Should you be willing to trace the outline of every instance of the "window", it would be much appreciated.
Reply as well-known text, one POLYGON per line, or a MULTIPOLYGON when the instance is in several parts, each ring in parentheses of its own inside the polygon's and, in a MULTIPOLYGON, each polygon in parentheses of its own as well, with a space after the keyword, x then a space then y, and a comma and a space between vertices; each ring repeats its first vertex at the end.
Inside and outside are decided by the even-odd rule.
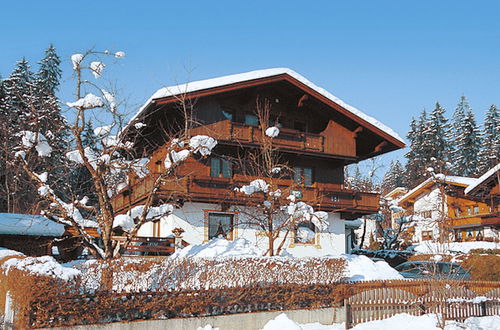
POLYGON ((230 120, 234 119, 233 118, 233 113, 231 111, 225 110, 220 110, 222 111, 222 115, 223 115, 225 119, 230 120))
POLYGON ((421 216, 425 218, 432 218, 432 211, 430 210, 425 211, 421 212, 421 216))
POLYGON ((259 125, 259 121, 256 115, 252 114, 245 114, 245 124, 248 125, 253 126, 257 126, 259 125))
POLYGON ((295 237, 294 239, 295 243, 300 244, 315 244, 315 240, 316 228, 314 224, 308 221, 305 221, 298 224, 295 231, 295 237))
POLYGON ((208 240, 215 238, 223 238, 228 240, 232 240, 233 238, 234 218, 234 214, 228 213, 208 213, 208 240))
POLYGON ((294 175, 293 173, 294 179, 294 183, 298 185, 311 186, 312 186, 313 180, 313 172, 312 168, 298 167, 294 167, 293 169, 294 171, 294 175))
POLYGON ((467 207, 467 212, 469 216, 472 215, 472 207, 468 206, 470 207, 467 207))
POLYGON ((476 205, 475 207, 474 205, 473 213, 475 214, 479 214, 480 210, 478 205, 476 205))
POLYGON ((215 157, 211 157, 210 160, 210 176, 213 177, 218 177, 231 178, 232 176, 232 163, 228 160, 223 158, 215 157))
POLYGON ((432 240, 432 231, 422 231, 422 241, 425 241, 432 240))
POLYGON ((460 208, 455 208, 455 217, 460 217, 461 216, 461 212, 460 208))

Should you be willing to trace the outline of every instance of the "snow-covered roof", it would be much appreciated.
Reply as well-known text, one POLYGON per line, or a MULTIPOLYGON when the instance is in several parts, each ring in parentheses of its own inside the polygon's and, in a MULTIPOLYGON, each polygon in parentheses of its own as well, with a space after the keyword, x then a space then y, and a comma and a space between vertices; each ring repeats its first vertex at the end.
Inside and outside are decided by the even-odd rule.
POLYGON ((395 188, 385 195, 386 199, 387 197, 391 197, 398 194, 399 193, 404 193, 408 192, 408 189, 404 187, 397 187, 395 188))
POLYGON ((356 108, 346 103, 326 90, 314 84, 303 76, 292 70, 287 68, 273 68, 266 69, 208 79, 162 88, 156 91, 130 120, 128 126, 156 99, 164 98, 197 91, 248 81, 286 74, 312 89, 318 93, 332 101, 358 117, 371 124, 396 139, 404 143, 404 140, 393 130, 379 121, 356 108))
MULTIPOLYGON (((444 176, 445 183, 449 183, 466 187, 475 183, 478 179, 468 177, 452 176, 444 176)), ((434 178, 433 177, 429 177, 429 178, 414 188, 398 199, 398 203, 407 199, 413 195, 418 191, 424 187, 434 182, 434 178)))
POLYGON ((475 189, 480 185, 491 177, 496 174, 496 172, 500 171, 500 163, 498 164, 489 170, 479 178, 475 180, 477 181, 476 182, 468 186, 465 190, 465 194, 467 194, 474 190, 475 189))
POLYGON ((36 215, 17 214, 9 213, 0 213, 0 235, 17 235, 40 236, 52 236, 57 237, 62 235, 65 230, 63 225, 54 222, 44 217, 36 215))

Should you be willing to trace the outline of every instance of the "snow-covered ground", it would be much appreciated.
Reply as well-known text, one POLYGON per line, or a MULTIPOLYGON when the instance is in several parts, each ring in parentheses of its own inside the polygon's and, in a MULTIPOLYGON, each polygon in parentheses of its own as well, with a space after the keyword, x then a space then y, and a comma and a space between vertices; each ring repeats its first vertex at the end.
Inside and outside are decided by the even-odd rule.
MULTIPOLYGON (((407 314, 398 314, 392 317, 382 320, 372 321, 359 324, 352 328, 355 330, 390 330, 394 329, 415 330, 442 330, 437 326, 438 320, 436 315, 432 314, 428 314, 420 316, 414 316, 407 314)), ((342 330, 346 328, 344 323, 329 325, 323 325, 319 323, 299 324, 290 319, 283 313, 267 323, 262 330, 342 330)), ((486 317, 472 317, 467 319, 463 322, 447 321, 444 330, 500 330, 500 316, 488 316, 486 317)), ((209 325, 202 328, 198 328, 198 330, 218 330, 209 325)))
MULTIPOLYGON (((214 239, 206 243, 196 245, 192 245, 176 252, 172 257, 175 258, 184 258, 188 257, 205 258, 232 257, 258 257, 262 256, 263 252, 250 242, 242 238, 233 241, 229 241, 222 239, 214 239)), ((347 280, 355 281, 400 279, 404 279, 397 271, 384 261, 374 262, 366 256, 345 254, 336 256, 327 256, 333 258, 342 258, 346 260, 346 274, 347 280)), ((282 255, 287 257, 291 256, 285 252, 282 255)))
POLYGON ((431 242, 425 242, 414 246, 414 250, 419 254, 441 254, 464 253, 468 253, 474 249, 500 249, 500 243, 479 241, 474 242, 452 242, 443 244, 431 242))
POLYGON ((384 261, 380 261, 374 262, 366 256, 358 255, 341 255, 347 261, 346 270, 346 275, 348 280, 355 281, 384 280, 399 279, 403 279, 403 276, 386 262, 384 261))
MULTIPOLYGON (((249 285, 256 281, 262 284, 267 282, 307 284, 320 283, 332 283, 341 279, 352 281, 403 279, 401 275, 384 261, 374 262, 365 256, 353 255, 343 255, 309 258, 295 258, 285 252, 281 257, 262 257, 263 252, 250 242, 244 239, 229 241, 222 239, 215 239, 206 243, 190 246, 178 251, 171 257, 159 262, 155 262, 147 269, 138 270, 143 262, 142 258, 128 258, 115 262, 119 268, 126 269, 115 273, 113 287, 116 291, 155 290, 167 287, 171 289, 190 289, 249 285), (334 266, 337 259, 342 259, 346 261, 344 272, 334 266), (307 269, 312 273, 305 277, 300 269, 307 269), (174 269, 185 275, 174 277, 174 269), (231 265, 236 268, 224 272, 231 265), (258 276, 254 273, 256 269, 260 269, 258 276), (210 277, 210 267, 214 267, 210 277)), ((20 256, 0 263, 0 267, 5 271, 17 268, 38 275, 44 275, 68 280, 80 275, 84 286, 88 289, 95 290, 99 288, 103 265, 94 260, 76 262, 60 265, 51 257, 23 257, 18 251, 0 250, 0 259, 9 256, 20 256)))

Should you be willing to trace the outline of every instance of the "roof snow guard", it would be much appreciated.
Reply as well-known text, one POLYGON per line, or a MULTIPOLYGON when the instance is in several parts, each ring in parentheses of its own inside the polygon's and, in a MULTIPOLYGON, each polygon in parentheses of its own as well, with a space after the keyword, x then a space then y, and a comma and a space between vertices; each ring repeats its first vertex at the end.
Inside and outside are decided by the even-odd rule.
POLYGON ((150 105, 155 103, 158 99, 174 98, 179 95, 195 93, 203 95, 201 92, 206 91, 208 95, 215 90, 223 89, 232 85, 236 85, 253 81, 257 83, 260 79, 266 81, 274 77, 276 80, 287 80, 297 85, 304 90, 316 96, 326 103, 332 105, 336 105, 336 109, 373 131, 386 136, 397 145, 404 148, 404 140, 394 131, 374 118, 366 114, 354 107, 346 103, 326 90, 317 86, 307 79, 293 70, 286 68, 272 68, 225 76, 162 88, 155 92, 131 119, 127 126, 133 123, 150 105))

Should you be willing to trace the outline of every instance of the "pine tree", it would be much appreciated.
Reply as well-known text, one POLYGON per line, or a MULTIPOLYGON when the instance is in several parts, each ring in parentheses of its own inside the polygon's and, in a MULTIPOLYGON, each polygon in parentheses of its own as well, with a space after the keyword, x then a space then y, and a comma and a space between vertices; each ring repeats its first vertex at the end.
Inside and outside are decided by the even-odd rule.
POLYGON ((434 159, 438 162, 444 164, 449 160, 450 144, 448 140, 449 134, 449 126, 448 121, 445 117, 445 109, 436 101, 436 106, 430 115, 427 130, 426 138, 428 142, 427 157, 432 160, 434 159))
POLYGON ((45 56, 39 63, 40 66, 37 75, 37 79, 39 82, 40 87, 46 94, 55 95, 56 90, 57 91, 60 84, 61 72, 60 65, 61 61, 58 55, 57 55, 55 47, 51 44, 45 51, 45 56))
POLYGON ((428 132, 428 123, 426 110, 424 108, 417 122, 413 117, 410 126, 410 130, 407 135, 410 142, 410 151, 405 156, 408 160, 406 166, 406 170, 405 177, 406 175, 405 185, 408 187, 413 187, 425 180, 424 176, 426 165, 430 158, 428 155, 428 151, 430 147, 427 136, 428 132))
POLYGON ((405 171, 399 160, 396 160, 391 162, 389 169, 384 176, 382 183, 382 191, 384 194, 389 192, 398 187, 405 187, 405 171))
POLYGON ((454 149, 452 153, 453 165, 453 171, 456 175, 465 176, 477 176, 479 172, 478 168, 479 166, 478 155, 481 149, 481 140, 479 134, 479 129, 477 125, 471 108, 465 96, 462 96, 458 104, 453 117, 453 130, 452 141, 454 149))
POLYGON ((31 110, 28 104, 32 101, 33 83, 33 74, 30 69, 29 63, 24 59, 16 63, 16 65, 9 77, 3 81, 3 96, 0 102, 0 139, 1 143, 0 152, 0 157, 1 167, 3 171, 2 181, 0 187, 0 204, 3 208, 2 211, 13 212, 26 212, 25 205, 30 204, 30 199, 34 194, 26 194, 26 190, 34 187, 32 184, 19 174, 19 169, 14 165, 12 152, 19 143, 17 133, 25 129, 29 122, 26 114, 31 110))
POLYGON ((29 63, 24 59, 18 62, 8 79, 3 82, 4 90, 0 105, 0 137, 2 142, 0 159, 3 175, 0 190, 0 203, 3 211, 27 213, 35 211, 37 202, 39 198, 32 183, 23 172, 18 174, 19 170, 13 163, 13 150, 20 145, 20 137, 16 134, 22 131, 31 131, 44 136, 53 150, 50 157, 39 158, 35 155, 28 155, 28 161, 31 167, 37 170, 43 168, 49 170, 51 182, 54 182, 54 187, 60 193, 65 189, 68 183, 67 176, 62 170, 67 162, 64 155, 68 145, 67 138, 68 134, 65 119, 61 113, 58 100, 54 93, 59 85, 60 70, 59 65, 60 61, 52 45, 47 49, 45 58, 40 62, 40 70, 35 74, 31 71, 29 63))
POLYGON ((479 173, 482 174, 498 163, 500 159, 500 112, 495 105, 491 105, 485 116, 484 125, 481 136, 483 143, 479 157, 480 161, 479 168, 479 173))

